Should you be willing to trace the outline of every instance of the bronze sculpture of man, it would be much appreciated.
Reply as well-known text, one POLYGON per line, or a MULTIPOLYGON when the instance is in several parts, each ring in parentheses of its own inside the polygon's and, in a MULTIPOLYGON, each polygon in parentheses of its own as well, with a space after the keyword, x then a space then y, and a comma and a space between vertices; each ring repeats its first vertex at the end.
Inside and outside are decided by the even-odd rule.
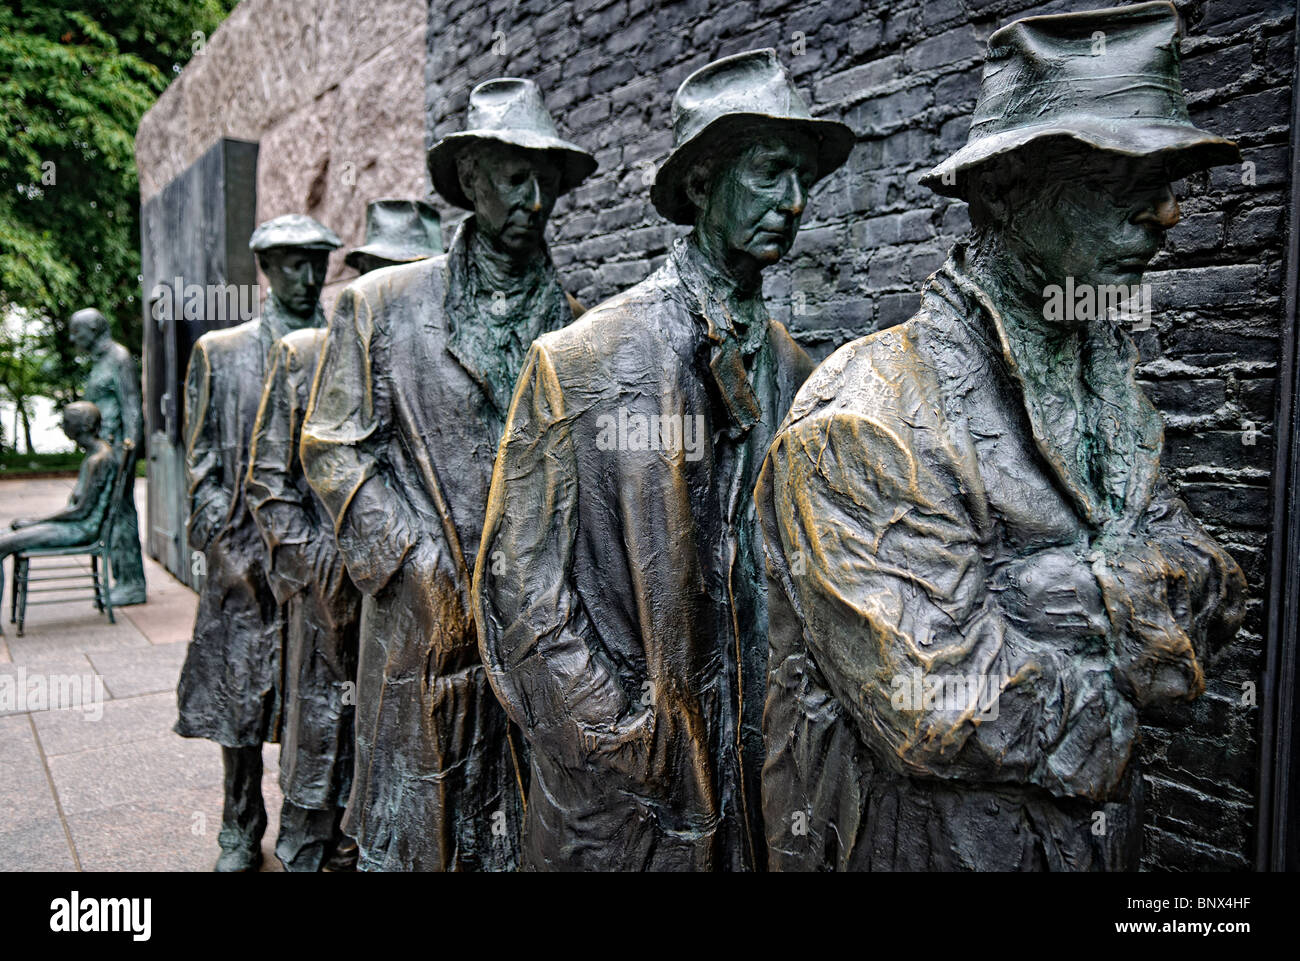
MULTIPOLYGON (((303 418, 325 335, 324 326, 310 326, 286 333, 274 346, 250 449, 246 496, 267 548, 267 579, 285 612, 280 763, 280 783, 284 798, 275 853, 288 871, 349 870, 356 866, 357 846, 340 829, 353 775, 355 694, 360 594, 345 572, 329 516, 307 484, 298 453, 303 418)), ((378 200, 367 205, 367 244, 348 253, 344 261, 363 271, 424 259, 440 251, 436 212, 420 201, 378 200)))
POLYGON ((194 631, 178 687, 179 716, 175 729, 181 736, 209 738, 222 746, 225 795, 217 871, 253 871, 259 866, 266 816, 261 790, 263 742, 279 739, 283 613, 267 578, 266 553, 245 492, 251 438, 272 348, 288 331, 324 323, 319 300, 330 252, 342 244, 334 233, 308 216, 289 214, 266 221, 253 232, 249 243, 271 288, 257 320, 202 335, 191 352, 185 387, 185 438, 190 507, 188 537, 191 549, 202 555, 205 570, 194 631))
POLYGON ((685 79, 673 102, 676 147, 657 174, 651 198, 664 217, 693 228, 651 277, 534 344, 520 378, 494 477, 474 584, 480 643, 494 688, 531 748, 531 774, 524 840, 525 866, 532 869, 663 870, 740 870, 761 868, 764 858, 758 794, 761 694, 767 644, 764 593, 750 490, 764 451, 812 362, 763 304, 761 274, 793 245, 811 187, 846 160, 855 138, 844 124, 813 119, 770 48, 718 60, 685 79))
POLYGON ((575 315, 550 258, 543 232, 557 198, 583 181, 596 167, 591 154, 560 138, 534 82, 502 77, 479 85, 470 94, 467 130, 443 137, 428 154, 432 182, 443 199, 474 214, 459 226, 446 255, 369 274, 345 288, 333 313, 302 434, 301 457, 308 481, 330 513, 347 570, 364 595, 358 676, 356 774, 343 828, 358 840, 362 870, 507 870, 517 865, 521 789, 505 716, 492 694, 478 651, 468 595, 491 472, 512 389, 524 355, 535 336, 568 324, 575 315))
MULTIPOLYGON (((71 339, 76 347, 91 358, 92 365, 83 393, 84 399, 95 404, 100 410, 102 435, 120 453, 124 440, 131 440, 138 460, 144 453, 143 418, 140 380, 137 366, 128 349, 113 340, 106 317, 95 308, 87 308, 72 314, 69 326, 71 339)), ((135 463, 131 463, 132 478, 127 484, 114 524, 110 548, 114 583, 111 588, 111 601, 114 606, 142 604, 146 601, 146 588, 134 495, 135 463)))
POLYGON ((89 542, 97 537, 105 511, 111 509, 110 501, 120 455, 103 436, 101 413, 96 405, 87 401, 78 401, 63 407, 62 427, 65 434, 84 454, 73 490, 65 507, 52 515, 33 519, 17 518, 10 523, 11 530, 0 534, 0 601, 3 600, 3 561, 14 554, 38 548, 71 547, 89 542))
POLYGON ((1237 159, 1235 145, 1191 125, 1178 76, 1178 16, 1170 3, 1022 19, 994 33, 968 144, 921 181, 970 204, 971 236, 926 283, 919 310, 908 322, 844 346, 823 364, 800 393, 766 460, 756 493, 768 554, 772 619, 763 793, 772 867, 791 870, 1134 870, 1141 850, 1141 778, 1135 746, 1141 709, 1200 695, 1208 651, 1231 637, 1242 620, 1244 580, 1238 565, 1198 524, 1159 473, 1163 421, 1135 381, 1136 350, 1122 323, 1145 269, 1180 214, 1170 183, 1187 173, 1237 159), (1085 292, 1118 310, 1060 310, 1061 289, 1085 292))

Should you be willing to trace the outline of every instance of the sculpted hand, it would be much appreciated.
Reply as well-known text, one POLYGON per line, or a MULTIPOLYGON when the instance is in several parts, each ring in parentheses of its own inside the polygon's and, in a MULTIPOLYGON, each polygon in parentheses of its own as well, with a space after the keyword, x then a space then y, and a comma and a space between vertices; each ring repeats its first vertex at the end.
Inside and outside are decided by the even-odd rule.
POLYGON ((1079 639, 1107 634, 1109 622, 1098 583, 1088 560, 1069 549, 1055 548, 1036 553, 1006 566, 995 576, 992 588, 1000 593, 1000 605, 1006 618, 1028 637, 1039 640, 1060 639, 1079 639))

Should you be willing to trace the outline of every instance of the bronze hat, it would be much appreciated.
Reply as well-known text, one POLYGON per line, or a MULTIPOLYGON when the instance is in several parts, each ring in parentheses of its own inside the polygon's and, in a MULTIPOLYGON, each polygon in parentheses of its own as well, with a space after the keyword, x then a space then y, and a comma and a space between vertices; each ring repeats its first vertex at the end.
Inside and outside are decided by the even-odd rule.
POLYGON ((462 149, 473 143, 485 141, 503 143, 553 154, 561 169, 561 195, 577 186, 596 169, 597 163, 591 154, 574 144, 559 137, 554 121, 544 105, 539 88, 531 79, 497 78, 482 82, 471 91, 467 114, 467 129, 444 137, 429 150, 428 165, 434 187, 445 200, 464 209, 473 210, 472 204, 462 191, 456 169, 456 159, 462 149))
POLYGON ((250 237, 249 246, 252 251, 260 253, 270 249, 287 247, 332 250, 342 246, 342 242, 334 232, 311 217, 301 214, 287 214, 265 221, 256 228, 250 237))
POLYGON ((442 251, 441 221, 437 211, 423 201, 391 199, 372 200, 366 207, 366 242, 345 255, 345 263, 360 270, 362 257, 372 257, 396 263, 414 262, 436 255, 442 251))
POLYGON ((1023 18, 1000 29, 991 36, 981 88, 966 145, 919 179, 920 183, 943 195, 965 197, 962 174, 1045 137, 1064 138, 1083 146, 1135 157, 1165 157, 1171 180, 1198 169, 1239 160, 1236 144, 1192 125, 1180 79, 1180 24, 1176 9, 1170 2, 1153 2, 1074 13, 1023 18))
POLYGON ((694 207, 685 193, 684 180, 695 161, 712 150, 724 149, 746 134, 771 126, 796 128, 812 137, 818 145, 818 180, 844 164, 856 140, 851 128, 839 122, 814 118, 778 60, 774 49, 766 48, 733 55, 709 64, 684 79, 673 100, 672 113, 676 146, 658 171, 650 193, 653 204, 662 215, 676 224, 690 224, 694 218, 694 207))

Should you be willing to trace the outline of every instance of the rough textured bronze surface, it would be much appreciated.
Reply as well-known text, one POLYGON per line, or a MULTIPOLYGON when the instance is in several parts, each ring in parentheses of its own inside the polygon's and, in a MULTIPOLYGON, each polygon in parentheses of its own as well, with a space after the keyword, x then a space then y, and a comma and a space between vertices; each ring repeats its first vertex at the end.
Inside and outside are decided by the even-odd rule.
MULTIPOLYGON (((360 607, 360 594, 347 575, 335 541, 330 517, 306 483, 298 455, 298 440, 325 332, 315 327, 289 332, 275 345, 251 443, 246 495, 266 547, 266 566, 269 583, 284 612, 285 626, 281 684, 283 711, 280 757, 280 782, 286 804, 312 811, 332 811, 345 806, 353 775, 353 728, 360 607)), ((276 853, 289 868, 318 869, 342 840, 333 830, 324 838, 294 835, 283 819, 276 853)), ((299 818, 297 823, 315 824, 312 818, 299 818)))
POLYGON ((238 326, 203 334, 192 351, 186 381, 185 416, 186 461, 190 497, 189 542, 204 572, 194 630, 177 691, 179 716, 174 730, 183 736, 208 738, 225 747, 226 793, 218 870, 252 870, 260 859, 260 840, 266 821, 261 795, 261 743, 279 739, 282 704, 281 661, 285 615, 268 579, 266 551, 246 493, 250 446, 273 346, 289 331, 325 323, 318 301, 329 251, 341 245, 331 230, 303 215, 288 215, 260 224, 249 241, 272 287, 259 318, 238 326))
MULTIPOLYGON (((1061 310, 1055 292, 1119 289, 1141 299, 1141 275, 1180 213, 1168 182, 1173 172, 1208 159, 1184 112, 1186 157, 1154 138, 1147 154, 1098 149, 1055 136, 1009 146, 964 175, 973 234, 926 283, 919 310, 910 321, 840 348, 804 386, 768 456, 755 494, 763 524, 772 597, 763 802, 773 867, 779 869, 976 869, 1135 870, 1141 849, 1141 775, 1135 750, 1140 710, 1200 695, 1208 655, 1234 634, 1244 615, 1242 570, 1206 533, 1160 475, 1163 422, 1134 379, 1137 353, 1119 315, 1101 308, 1061 310)), ((1023 50, 1081 56, 1070 44, 1085 27, 1105 31, 1113 59, 1094 66, 1100 76, 1161 64, 1164 84, 1152 86, 1149 105, 1155 114, 1178 79, 1176 57, 1157 55, 1176 40, 1176 15, 1167 3, 1027 21, 994 36, 1030 37, 1023 50)), ((1019 72, 1027 86, 1047 82, 1014 50, 1000 52, 985 77, 1019 72)), ((1043 118, 1034 120, 1097 129, 1071 114, 1043 118)), ((1086 98, 1048 98, 1076 111, 1086 98)), ((1001 96, 1000 78, 984 95, 1001 96)))
MULTIPOLYGON (((436 151, 455 171, 458 196, 472 199, 475 215, 460 226, 446 255, 367 274, 342 292, 331 321, 302 437, 301 454, 308 480, 331 515, 345 565, 363 594, 357 713, 357 771, 344 828, 357 838, 364 870, 504 870, 518 865, 522 786, 505 715, 493 696, 477 647, 468 594, 492 468, 513 384, 525 351, 535 337, 572 321, 575 309, 561 289, 543 233, 557 195, 568 185, 551 151, 503 142, 497 127, 493 136, 459 138, 436 151)), ((497 107, 506 85, 520 101, 502 114, 521 123, 542 106, 539 93, 524 81, 492 81, 483 86, 497 107)))
POLYGON ((695 131, 736 110, 740 92, 766 81, 744 106, 769 118, 723 151, 716 124, 699 161, 679 173, 696 227, 651 277, 533 345, 517 387, 495 472, 474 583, 481 649, 496 693, 530 744, 531 773, 524 841, 524 866, 534 869, 663 870, 740 870, 761 868, 765 859, 757 785, 762 753, 760 718, 766 647, 766 612, 751 491, 761 457, 812 362, 770 316, 762 299, 761 272, 792 246, 812 182, 827 173, 805 116, 785 116, 794 91, 770 51, 757 51, 714 63, 686 79, 677 97, 678 131, 695 131), (730 91, 734 96, 694 96, 699 90, 730 91))
POLYGON ((101 434, 119 455, 125 439, 131 441, 137 453, 129 467, 131 477, 117 506, 110 547, 113 573, 112 600, 114 606, 141 604, 147 599, 134 490, 135 461, 144 453, 143 418, 139 370, 129 351, 111 338, 107 321, 97 309, 89 308, 75 313, 70 320, 70 335, 75 345, 91 358, 91 369, 82 393, 85 400, 95 404, 101 412, 101 434))

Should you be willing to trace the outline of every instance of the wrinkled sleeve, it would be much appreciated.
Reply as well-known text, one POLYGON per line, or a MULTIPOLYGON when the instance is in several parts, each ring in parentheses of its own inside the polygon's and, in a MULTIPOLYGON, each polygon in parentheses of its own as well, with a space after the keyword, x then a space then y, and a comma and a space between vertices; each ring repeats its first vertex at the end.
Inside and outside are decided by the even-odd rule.
POLYGON ((294 432, 303 413, 298 406, 298 380, 308 374, 297 369, 296 359, 289 345, 281 340, 274 349, 253 432, 245 495, 268 550, 270 582, 279 602, 284 603, 311 582, 314 577, 312 563, 313 532, 303 493, 294 478, 294 432))
POLYGON ((190 545, 194 550, 205 551, 229 512, 230 494, 225 485, 229 479, 222 477, 222 459, 217 432, 217 422, 211 407, 212 374, 210 360, 205 346, 201 341, 193 347, 187 371, 185 391, 185 443, 190 512, 187 531, 190 545))
POLYGON ((574 766, 604 758, 612 762, 633 750, 645 712, 633 712, 627 696, 600 656, 597 632, 573 583, 579 474, 563 389, 546 348, 535 342, 524 363, 494 470, 483 537, 476 565, 473 594, 482 657, 499 699, 536 749, 574 766))
POLYGON ((1120 537, 1102 536, 1094 546, 1102 558, 1095 568, 1117 643, 1120 668, 1139 704, 1196 697, 1205 689, 1203 667, 1213 648, 1235 634, 1244 617, 1245 578, 1238 564, 1200 525, 1162 479, 1137 533, 1120 537))
POLYGON ((387 334, 377 326, 375 311, 363 293, 349 286, 340 296, 331 318, 302 431, 299 451, 306 478, 331 516, 340 553, 354 582, 363 592, 374 595, 389 582, 419 540, 421 528, 404 494, 403 482, 390 476, 386 453, 397 424, 388 375, 391 364, 404 362, 404 358, 387 356, 387 334))
POLYGON ((912 775, 990 783, 1034 783, 1057 795, 1104 798, 1121 779, 1136 736, 1136 709, 1118 690, 1106 652, 1084 654, 1025 637, 1005 618, 989 585, 990 565, 967 499, 979 486, 970 454, 941 444, 939 454, 918 455, 911 430, 930 431, 901 418, 877 418, 836 410, 798 421, 780 435, 770 451, 756 494, 765 529, 772 590, 781 590, 798 616, 786 620, 798 630, 832 690, 878 757, 912 775))

